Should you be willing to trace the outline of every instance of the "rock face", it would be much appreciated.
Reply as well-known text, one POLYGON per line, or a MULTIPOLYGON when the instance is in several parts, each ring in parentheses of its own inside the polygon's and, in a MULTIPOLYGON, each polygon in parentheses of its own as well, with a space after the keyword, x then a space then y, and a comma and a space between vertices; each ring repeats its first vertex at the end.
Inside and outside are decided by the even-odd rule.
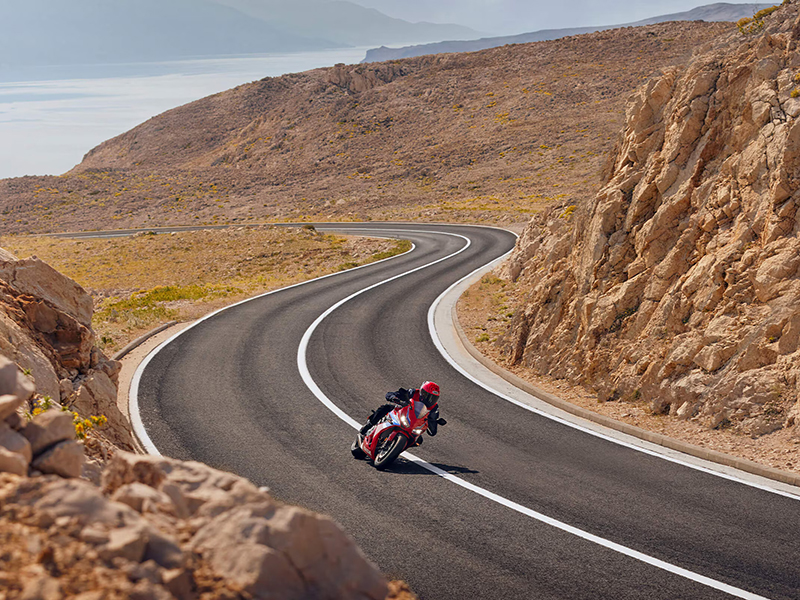
POLYGON ((754 436, 794 425, 800 386, 800 53, 800 17, 793 1, 763 19, 763 27, 752 36, 735 32, 684 67, 667 69, 639 89, 628 102, 626 126, 609 163, 607 183, 592 201, 577 207, 564 205, 530 221, 502 275, 517 280, 528 295, 502 344, 511 359, 537 371, 595 387, 602 399, 649 401, 653 411, 701 421, 712 427, 731 425, 754 436))
POLYGON ((69 406, 83 415, 106 415, 109 424, 107 435, 113 444, 126 449, 133 449, 129 423, 116 404, 116 386, 120 363, 107 359, 95 345, 95 335, 91 327, 92 299, 78 284, 35 257, 19 260, 6 251, 0 251, 0 353, 29 372, 39 396, 48 396, 58 403, 69 406))
POLYGON ((12 552, 3 587, 13 594, 44 581, 61 597, 83 592, 95 592, 109 598, 191 598, 322 599, 347 598, 369 600, 385 599, 388 591, 385 579, 364 557, 351 539, 330 519, 298 508, 282 505, 244 479, 196 463, 119 453, 111 461, 104 472, 102 490, 86 481, 53 477, 22 478, 0 473, 0 539, 13 543, 15 534, 20 537, 17 548, 35 548, 27 555, 23 550, 12 552), (36 577, 26 576, 41 564, 47 569, 36 577), (14 519, 13 527, 4 530, 7 519, 14 519))

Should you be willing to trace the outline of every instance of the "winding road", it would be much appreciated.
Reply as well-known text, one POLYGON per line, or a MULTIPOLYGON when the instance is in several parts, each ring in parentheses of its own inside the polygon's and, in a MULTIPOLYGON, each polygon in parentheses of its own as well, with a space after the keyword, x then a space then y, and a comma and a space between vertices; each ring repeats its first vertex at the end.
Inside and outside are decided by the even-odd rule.
POLYGON ((182 459, 199 460, 269 487, 275 497, 334 516, 385 574, 407 580, 423 600, 506 599, 665 599, 762 598, 796 600, 800 595, 800 502, 798 498, 748 485, 651 455, 543 416, 496 395, 458 371, 440 352, 430 332, 429 309, 449 286, 513 248, 514 235, 492 228, 405 224, 318 225, 318 229, 411 239, 415 249, 404 255, 261 296, 211 315, 160 346, 138 369, 130 394, 151 451, 182 459), (449 424, 385 473, 350 457, 353 423, 364 421, 389 389, 418 386, 428 378, 442 387, 441 412, 449 424))

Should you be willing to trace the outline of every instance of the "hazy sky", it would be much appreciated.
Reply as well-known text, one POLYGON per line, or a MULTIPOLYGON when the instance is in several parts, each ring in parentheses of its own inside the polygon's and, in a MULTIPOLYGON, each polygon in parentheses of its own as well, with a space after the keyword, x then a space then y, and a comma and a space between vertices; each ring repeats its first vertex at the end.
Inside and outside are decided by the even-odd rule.
POLYGON ((689 10, 698 6, 714 3, 714 0, 573 0, 565 1, 543 0, 352 0, 356 3, 378 9, 391 16, 413 21, 451 22, 466 25, 480 31, 495 33, 519 33, 543 29, 628 23, 654 16, 689 10))

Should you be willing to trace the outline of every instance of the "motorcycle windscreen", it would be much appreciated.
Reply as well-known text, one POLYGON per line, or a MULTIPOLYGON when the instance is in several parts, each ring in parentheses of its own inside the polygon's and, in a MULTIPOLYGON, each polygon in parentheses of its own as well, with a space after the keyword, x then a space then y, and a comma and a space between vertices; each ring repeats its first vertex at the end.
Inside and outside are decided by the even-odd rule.
POLYGON ((417 419, 421 419, 428 414, 429 410, 422 401, 412 403, 414 404, 414 413, 417 419))

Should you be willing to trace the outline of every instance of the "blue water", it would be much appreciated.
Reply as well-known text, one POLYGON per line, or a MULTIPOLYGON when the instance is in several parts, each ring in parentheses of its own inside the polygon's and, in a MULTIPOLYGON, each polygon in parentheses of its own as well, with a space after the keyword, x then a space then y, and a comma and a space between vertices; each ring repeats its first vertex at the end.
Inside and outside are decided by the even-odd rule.
POLYGON ((366 48, 352 48, 324 52, 238 57, 120 65, 103 65, 0 71, 0 178, 64 173, 81 161, 84 154, 97 145, 166 110, 239 85, 264 78, 342 63, 353 64, 364 58, 366 48))

